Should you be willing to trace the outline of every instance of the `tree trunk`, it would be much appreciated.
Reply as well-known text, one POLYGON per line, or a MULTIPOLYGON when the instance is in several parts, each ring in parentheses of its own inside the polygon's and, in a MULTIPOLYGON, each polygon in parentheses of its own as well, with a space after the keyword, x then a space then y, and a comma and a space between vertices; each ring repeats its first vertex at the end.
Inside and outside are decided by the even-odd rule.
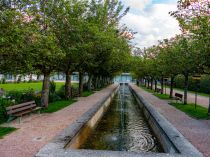
POLYGON ((157 80, 155 78, 155 91, 157 91, 157 80))
POLYGON ((184 77, 185 77, 184 86, 184 104, 187 104, 187 94, 189 81, 188 80, 188 74, 185 74, 184 77))
POLYGON ((82 96, 83 90, 83 76, 84 76, 83 72, 80 72, 79 75, 79 95, 82 96))
POLYGON ((40 76, 41 75, 37 74, 37 80, 40 80, 40 76))
POLYGON ((173 98, 173 88, 174 80, 174 76, 171 77, 170 92, 170 98, 173 98))
POLYGON ((164 79, 162 75, 161 80, 161 94, 163 94, 164 88, 164 79))
POLYGON ((88 90, 91 91, 92 89, 91 90, 92 80, 92 75, 89 75, 88 82, 88 90))
POLYGON ((153 90, 153 77, 151 80, 151 90, 153 90))
POLYGON ((149 88, 149 84, 150 82, 148 78, 147 87, 148 88, 149 88))
POLYGON ((41 106, 42 106, 46 108, 48 107, 49 93, 49 89, 50 75, 48 74, 44 74, 43 84, 42 87, 41 102, 41 106))
POLYGON ((72 97, 71 92, 71 72, 70 71, 66 71, 65 75, 66 74, 65 88, 65 98, 68 99, 72 97))

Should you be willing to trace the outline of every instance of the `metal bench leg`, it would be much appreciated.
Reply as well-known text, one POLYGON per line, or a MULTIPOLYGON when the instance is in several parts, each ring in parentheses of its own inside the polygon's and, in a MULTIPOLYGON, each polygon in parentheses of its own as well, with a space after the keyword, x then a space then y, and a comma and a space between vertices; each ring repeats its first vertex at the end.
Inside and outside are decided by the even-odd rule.
POLYGON ((20 116, 19 118, 18 116, 16 121, 19 125, 21 121, 21 120, 20 116))
POLYGON ((38 110, 38 113, 40 117, 41 115, 41 110, 38 110))

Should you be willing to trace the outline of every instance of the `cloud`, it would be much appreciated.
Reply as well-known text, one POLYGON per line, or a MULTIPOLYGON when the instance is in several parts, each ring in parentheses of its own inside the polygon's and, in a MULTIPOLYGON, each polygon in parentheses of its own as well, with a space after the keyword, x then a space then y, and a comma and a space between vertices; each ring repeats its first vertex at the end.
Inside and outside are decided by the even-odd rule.
POLYGON ((139 32, 138 33, 135 37, 134 41, 137 45, 137 46, 142 48, 144 47, 148 47, 158 43, 158 40, 161 40, 175 36, 176 34, 180 34, 179 25, 177 21, 167 13, 170 11, 176 10, 176 5, 174 4, 151 4, 150 6, 137 13, 135 12, 131 12, 126 15, 122 20, 121 22, 122 24, 126 24, 127 26, 135 31, 139 32))

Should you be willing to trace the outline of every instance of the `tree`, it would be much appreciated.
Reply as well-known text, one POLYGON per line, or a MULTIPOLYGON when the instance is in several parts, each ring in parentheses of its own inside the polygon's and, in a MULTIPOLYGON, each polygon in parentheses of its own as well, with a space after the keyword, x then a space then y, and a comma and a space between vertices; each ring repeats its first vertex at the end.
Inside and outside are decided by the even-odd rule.
POLYGON ((28 4, 27 7, 28 6, 25 12, 27 12, 27 16, 32 17, 28 23, 30 27, 30 31, 28 35, 27 46, 28 44, 27 50, 26 50, 28 54, 27 59, 30 63, 34 70, 39 70, 44 76, 42 90, 41 101, 41 105, 48 108, 49 87, 50 75, 56 70, 59 65, 60 60, 62 59, 64 54, 62 52, 60 48, 57 43, 58 43, 58 41, 53 30, 50 26, 51 21, 48 15, 52 10, 52 4, 54 4, 54 0, 46 2, 44 1, 36 1, 28 4))

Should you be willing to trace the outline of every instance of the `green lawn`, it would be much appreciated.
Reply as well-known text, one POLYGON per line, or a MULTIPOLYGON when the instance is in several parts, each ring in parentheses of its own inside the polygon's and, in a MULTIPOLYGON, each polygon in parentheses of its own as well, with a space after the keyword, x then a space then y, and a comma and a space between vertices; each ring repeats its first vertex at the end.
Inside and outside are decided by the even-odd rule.
POLYGON ((4 136, 18 129, 10 127, 0 127, 0 139, 4 137, 2 136, 4 136))
POLYGON ((194 104, 189 104, 185 105, 182 103, 171 103, 171 105, 184 112, 190 116, 197 119, 210 119, 210 115, 208 115, 208 109, 204 107, 197 105, 196 110, 194 104))
MULTIPOLYGON (((42 87, 42 82, 38 82, 36 83, 14 83, 0 84, 0 88, 2 88, 7 91, 9 91, 13 90, 18 91, 30 89, 34 89, 36 91, 41 91, 42 87)), ((59 90, 64 84, 64 82, 56 82, 56 90, 59 90)), ((76 87, 77 85, 78 87, 77 83, 73 83, 75 84, 71 84, 76 87)))
POLYGON ((82 93, 82 97, 87 97, 93 94, 95 92, 89 91, 85 91, 82 93))
POLYGON ((171 95, 166 94, 162 94, 154 92, 154 90, 149 89, 142 85, 140 85, 141 88, 148 92, 153 93, 153 95, 161 99, 168 100, 172 99, 168 97, 171 95))
POLYGON ((49 103, 49 105, 47 109, 43 109, 42 112, 47 113, 52 113, 62 109, 70 105, 75 102, 77 101, 75 100, 69 99, 71 100, 66 100, 58 101, 51 103, 49 103))
POLYGON ((169 100, 172 99, 168 97, 171 95, 166 94, 154 93, 152 94, 161 99, 167 100, 169 100))
POLYGON ((146 86, 140 85, 141 88, 148 92, 153 93, 154 93, 154 91, 145 87, 146 86))

